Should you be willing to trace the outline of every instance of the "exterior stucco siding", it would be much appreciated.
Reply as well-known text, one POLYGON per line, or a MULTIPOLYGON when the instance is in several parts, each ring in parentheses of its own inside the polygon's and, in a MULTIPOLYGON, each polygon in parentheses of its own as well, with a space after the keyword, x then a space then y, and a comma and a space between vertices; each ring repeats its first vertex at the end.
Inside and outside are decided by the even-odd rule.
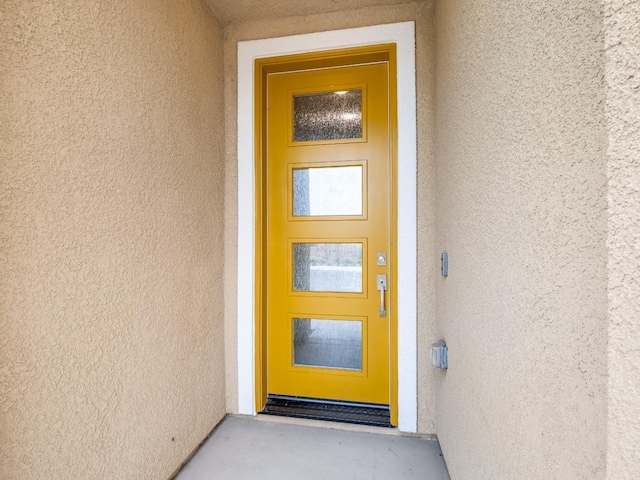
POLYGON ((222 302, 223 241, 223 129, 222 31, 203 0, 79 2, 70 0, 47 2, 8 0, 0 3, 0 292, 0 479, 167 479, 225 414, 222 302))
POLYGON ((438 325, 449 347, 449 371, 440 375, 437 398, 438 435, 453 479, 572 479, 605 477, 607 368, 606 137, 602 19, 601 5, 598 1, 576 0, 559 4, 542 1, 529 2, 449 0, 436 2, 436 108, 437 248, 449 252, 449 277, 438 279, 437 302, 438 325))
POLYGON ((605 5, 605 39, 608 135, 608 189, 609 233, 608 239, 609 255, 608 269, 609 279, 609 333, 608 356, 609 386, 608 407, 609 417, 607 463, 607 478, 614 479, 640 478, 640 352, 640 1, 607 1, 605 5))

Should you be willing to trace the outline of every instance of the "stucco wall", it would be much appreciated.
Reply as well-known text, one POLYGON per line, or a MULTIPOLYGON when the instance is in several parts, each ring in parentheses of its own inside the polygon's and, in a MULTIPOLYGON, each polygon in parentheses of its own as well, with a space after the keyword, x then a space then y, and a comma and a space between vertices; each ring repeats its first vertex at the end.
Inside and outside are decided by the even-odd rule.
POLYGON ((608 479, 640 478, 640 353, 640 57, 640 1, 605 1, 605 29, 608 133, 609 143, 608 155, 609 261, 608 267, 609 279, 609 418, 607 468, 608 479))
MULTIPOLYGON (((237 411, 237 228, 237 155, 236 148, 237 134, 237 42, 241 41, 405 21, 416 21, 418 146, 418 206, 420 213, 418 224, 419 259, 418 270, 418 341, 419 345, 418 392, 418 430, 427 433, 435 433, 435 373, 427 366, 429 353, 426 346, 436 340, 435 327, 435 287, 432 273, 437 267, 433 253, 435 212, 433 146, 433 51, 434 34, 431 2, 418 2, 412 4, 365 8, 351 11, 232 24, 225 28, 225 61, 226 135, 225 236, 225 333, 227 376, 227 404, 230 412, 237 411)), ((250 291, 241 295, 251 295, 250 291)))
MULTIPOLYGON (((605 477, 607 360, 606 139, 602 13, 599 1, 588 0, 516 2, 503 0, 443 0, 436 2, 436 28, 437 248, 449 252, 449 276, 438 278, 437 320, 449 347, 449 370, 439 376, 437 403, 438 435, 453 479, 596 479, 605 477)), ((630 156, 622 163, 630 166, 630 156)))
POLYGON ((222 304, 223 234, 222 32, 208 7, 201 0, 116 0, 101 2, 6 0, 0 3, 0 370, 0 479, 166 479, 213 428, 225 412, 222 304))

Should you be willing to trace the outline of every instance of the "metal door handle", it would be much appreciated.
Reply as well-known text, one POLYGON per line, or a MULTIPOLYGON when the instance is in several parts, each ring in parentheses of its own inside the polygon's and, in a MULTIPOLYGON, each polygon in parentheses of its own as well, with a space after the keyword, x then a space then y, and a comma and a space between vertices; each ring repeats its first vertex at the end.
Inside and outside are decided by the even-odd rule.
POLYGON ((377 277, 377 288, 380 292, 380 298, 379 317, 386 317, 387 313, 385 305, 385 292, 387 289, 387 276, 383 274, 379 274, 377 277))

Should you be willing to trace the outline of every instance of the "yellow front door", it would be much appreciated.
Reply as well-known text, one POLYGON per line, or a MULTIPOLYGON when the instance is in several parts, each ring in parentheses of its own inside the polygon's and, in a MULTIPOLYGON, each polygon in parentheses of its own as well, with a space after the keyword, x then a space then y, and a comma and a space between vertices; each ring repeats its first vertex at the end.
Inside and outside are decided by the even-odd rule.
POLYGON ((391 272, 391 156, 389 107, 389 66, 388 61, 363 65, 317 69, 270 74, 267 79, 266 192, 266 235, 267 393, 272 394, 390 405, 390 378, 391 272))

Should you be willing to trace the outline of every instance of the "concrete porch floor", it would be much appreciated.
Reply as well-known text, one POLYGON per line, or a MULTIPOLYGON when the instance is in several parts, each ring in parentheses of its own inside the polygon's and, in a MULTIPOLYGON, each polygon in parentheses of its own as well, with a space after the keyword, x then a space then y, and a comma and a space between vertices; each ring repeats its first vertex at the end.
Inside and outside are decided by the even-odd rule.
POLYGON ((177 475, 174 480, 255 480, 328 480, 403 480, 407 479, 446 480, 450 478, 437 441, 414 436, 402 436, 391 430, 343 426, 339 424, 319 423, 324 426, 313 426, 311 422, 288 422, 281 419, 270 421, 271 417, 257 419, 231 416, 222 421, 212 435, 177 475))

